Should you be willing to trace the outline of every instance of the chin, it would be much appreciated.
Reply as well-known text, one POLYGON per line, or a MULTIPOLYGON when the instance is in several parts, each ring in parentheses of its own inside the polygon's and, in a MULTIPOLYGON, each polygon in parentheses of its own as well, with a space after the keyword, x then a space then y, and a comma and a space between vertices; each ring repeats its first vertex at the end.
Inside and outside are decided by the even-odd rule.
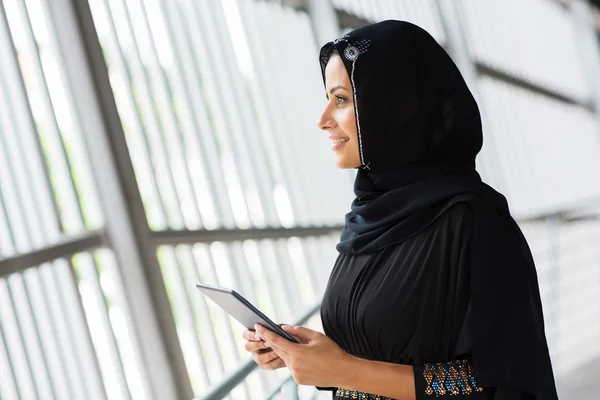
POLYGON ((349 161, 350 160, 345 159, 342 157, 343 158, 338 158, 336 162, 336 166, 341 169, 351 169, 360 166, 360 164, 354 165, 357 164, 349 161))

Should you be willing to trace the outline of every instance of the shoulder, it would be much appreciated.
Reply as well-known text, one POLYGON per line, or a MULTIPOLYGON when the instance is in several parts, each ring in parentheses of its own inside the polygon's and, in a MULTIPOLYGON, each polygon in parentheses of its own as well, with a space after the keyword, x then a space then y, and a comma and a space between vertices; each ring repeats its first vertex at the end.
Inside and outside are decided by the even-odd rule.
POLYGON ((420 239, 430 243, 430 245, 440 249, 440 251, 448 252, 455 248, 460 248, 464 245, 468 245, 471 241, 474 225, 474 211, 472 205, 466 202, 461 201, 450 205, 439 215, 437 219, 420 234, 420 239))
POLYGON ((452 229, 461 228, 465 228, 470 229, 473 223, 473 214, 474 216, 473 207, 469 203, 460 201, 453 204, 446 208, 439 217, 434 225, 441 226, 445 226, 452 229))
POLYGON ((403 248, 418 248, 429 247, 444 249, 455 244, 464 243, 469 243, 473 229, 473 208, 468 202, 457 202, 445 208, 435 219, 416 234, 404 241, 391 245, 387 247, 388 251, 393 249, 400 250, 403 248), (421 243, 416 247, 414 243, 421 243))
POLYGON ((448 207, 444 213, 447 217, 451 218, 458 219, 472 218, 473 214, 473 208, 468 202, 464 201, 460 201, 455 203, 448 207))

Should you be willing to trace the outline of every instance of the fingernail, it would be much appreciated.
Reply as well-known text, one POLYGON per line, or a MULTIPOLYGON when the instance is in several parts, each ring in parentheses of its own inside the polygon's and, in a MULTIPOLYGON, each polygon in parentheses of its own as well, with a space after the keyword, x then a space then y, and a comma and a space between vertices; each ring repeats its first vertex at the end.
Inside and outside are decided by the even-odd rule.
POLYGON ((264 347, 269 347, 270 346, 266 341, 262 344, 264 344, 264 347))
POLYGON ((259 334, 257 332, 254 336, 255 339, 257 340, 261 340, 261 338, 259 334))

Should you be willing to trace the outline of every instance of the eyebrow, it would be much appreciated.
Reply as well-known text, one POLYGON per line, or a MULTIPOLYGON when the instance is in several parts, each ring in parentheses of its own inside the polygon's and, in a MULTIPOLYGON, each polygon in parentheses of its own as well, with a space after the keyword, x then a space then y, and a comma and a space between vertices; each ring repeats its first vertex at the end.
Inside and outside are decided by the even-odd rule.
POLYGON ((336 86, 329 91, 329 94, 332 94, 339 89, 341 89, 350 90, 345 87, 341 85, 337 85, 339 86, 336 86))

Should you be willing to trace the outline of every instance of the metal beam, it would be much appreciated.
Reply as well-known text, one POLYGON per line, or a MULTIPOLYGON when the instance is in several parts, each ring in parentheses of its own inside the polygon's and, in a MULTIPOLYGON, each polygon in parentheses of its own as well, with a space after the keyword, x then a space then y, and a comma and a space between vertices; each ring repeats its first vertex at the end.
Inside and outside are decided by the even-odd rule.
POLYGON ((480 62, 475 62, 476 69, 479 74, 483 74, 510 84, 517 87, 528 90, 530 92, 542 95, 565 103, 583 108, 594 113, 594 106, 590 103, 584 103, 552 90, 524 80, 505 72, 486 65, 480 62))
MULTIPOLYGON (((354 30, 365 26, 374 23, 380 22, 380 19, 371 20, 363 16, 356 15, 355 13, 342 9, 336 9, 336 14, 339 21, 340 27, 344 30, 348 28, 354 30)), ((447 43, 439 43, 445 48, 447 43)), ((409 17, 407 20, 411 20, 409 17)))
MULTIPOLYGON (((193 400, 220 400, 228 396, 232 390, 236 387, 259 366, 252 360, 247 361, 225 377, 220 384, 215 387, 207 394, 202 397, 197 397, 193 400)), ((298 319, 294 323, 294 325, 303 325, 315 314, 320 310, 321 305, 320 302, 318 304, 314 305, 298 319)))
POLYGON ((335 10, 330 0, 306 0, 306 5, 311 21, 318 49, 324 44, 336 38, 340 35, 340 27, 335 10))
POLYGON ((596 220, 600 221, 600 200, 593 205, 586 207, 582 207, 576 210, 570 211, 563 213, 559 216, 561 222, 566 223, 585 221, 596 220))
POLYGON ((96 183, 103 212, 106 217, 106 231, 109 244, 118 260, 120 280, 123 285, 131 334, 140 347, 137 356, 141 367, 142 384, 148 388, 148 397, 152 399, 173 399, 188 400, 194 396, 180 345, 170 304, 162 277, 154 246, 148 239, 149 229, 129 154, 127 144, 112 90, 107 69, 88 1, 75 0, 54 0, 45 4, 52 16, 59 46, 64 64, 65 77, 70 93, 96 183))
POLYGON ((156 245, 168 245, 202 243, 212 242, 216 241, 227 242, 249 240, 274 239, 296 237, 307 237, 322 236, 340 232, 343 227, 342 226, 318 227, 278 228, 245 229, 235 230, 228 229, 222 230, 159 231, 150 233, 150 239, 156 245))
POLYGON ((43 248, 34 250, 30 252, 0 259, 0 276, 6 276, 13 273, 20 272, 28 268, 37 266, 47 262, 53 261, 59 258, 67 258, 80 252, 87 251, 108 245, 104 230, 97 230, 95 231, 89 231, 83 234, 67 237, 55 243, 43 248))
POLYGON ((475 97, 479 99, 477 87, 477 69, 469 54, 466 37, 465 26, 462 5, 457 2, 441 0, 437 0, 436 2, 442 24, 446 33, 446 49, 460 70, 465 80, 470 88, 474 93, 475 97))
POLYGON ((336 14, 339 21, 339 24, 342 29, 346 28, 357 29, 364 26, 368 25, 374 22, 368 20, 343 10, 336 10, 336 14))
POLYGON ((281 4, 284 6, 290 7, 298 11, 307 12, 307 0, 281 0, 281 4))
MULTIPOLYGON (((297 388, 297 384, 293 381, 293 377, 291 375, 288 377, 279 384, 275 389, 271 391, 269 395, 267 395, 266 399, 269 400, 275 399, 279 395, 285 385, 292 384, 296 385, 296 390, 297 388)), ((297 397, 291 397, 292 399, 296 399, 299 397, 295 396, 297 397)))
POLYGON ((592 100, 591 108, 600 117, 600 45, 598 41, 598 33, 596 29, 593 10, 590 4, 583 1, 576 1, 571 6, 571 13, 573 26, 578 39, 577 44, 587 82, 591 88, 592 100))
POLYGON ((593 197, 592 198, 584 199, 572 202, 550 211, 537 213, 534 215, 530 215, 516 216, 515 218, 519 223, 528 222, 544 221, 550 218, 557 218, 564 222, 586 219, 593 219, 597 218, 597 214, 600 210, 600 197, 593 197))

